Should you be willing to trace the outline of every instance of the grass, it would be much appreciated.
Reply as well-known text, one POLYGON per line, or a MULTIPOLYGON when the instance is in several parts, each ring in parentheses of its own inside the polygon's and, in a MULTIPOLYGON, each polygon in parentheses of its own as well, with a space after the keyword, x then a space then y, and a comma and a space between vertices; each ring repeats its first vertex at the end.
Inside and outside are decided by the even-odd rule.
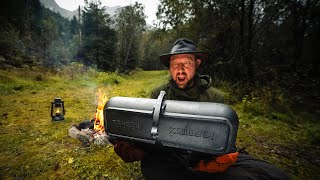
MULTIPOLYGON (((109 98, 114 96, 149 97, 151 89, 161 83, 166 81, 168 75, 166 71, 137 71, 129 76, 118 75, 114 73, 99 72, 94 69, 88 69, 78 64, 74 64, 69 67, 62 69, 57 73, 44 72, 39 69, 19 69, 6 71, 0 69, 0 179, 142 179, 139 163, 124 163, 114 152, 112 146, 97 146, 93 144, 86 148, 82 147, 80 142, 67 136, 69 128, 72 124, 76 124, 93 117, 97 103, 96 98, 97 88, 102 88, 109 98), (65 101, 66 113, 65 120, 61 122, 52 122, 50 115, 50 106, 55 97, 60 97, 65 101)), ((247 151, 251 154, 275 164, 283 169, 297 179, 319 179, 319 142, 320 138, 319 131, 320 127, 318 122, 309 114, 272 111, 261 102, 255 102, 254 106, 247 106, 245 111, 243 102, 239 102, 232 105, 239 115, 240 123, 237 145, 241 147, 247 147, 247 151)))
POLYGON ((77 124, 86 119, 91 119, 95 112, 96 102, 96 93, 100 87, 107 93, 108 97, 119 96, 133 96, 146 97, 152 87, 163 80, 162 76, 166 76, 167 72, 137 72, 133 77, 121 76, 111 73, 107 73, 97 72, 91 69, 86 71, 85 74, 73 72, 72 76, 63 70, 59 74, 43 73, 41 71, 17 70, 5 71, 1 70, 0 74, 0 124, 0 177, 6 179, 99 179, 103 177, 106 179, 139 179, 141 175, 138 163, 133 163, 124 164, 120 158, 114 153, 112 147, 101 147, 93 145, 88 148, 82 148, 80 142, 67 136, 68 128, 73 124, 77 124), (59 122, 52 122, 50 115, 50 106, 55 97, 61 97, 65 102, 66 112, 65 121, 59 122))
POLYGON ((234 108, 238 114, 240 123, 237 142, 238 147, 245 147, 249 153, 259 158, 273 163, 287 172, 295 179, 319 179, 320 175, 320 165, 319 161, 320 149, 319 145, 320 135, 319 137, 320 124, 312 119, 309 119, 305 116, 294 115, 290 112, 276 116, 267 114, 279 114, 281 113, 271 111, 264 115, 255 115, 256 111, 243 112, 243 104, 238 104, 234 106, 234 108))

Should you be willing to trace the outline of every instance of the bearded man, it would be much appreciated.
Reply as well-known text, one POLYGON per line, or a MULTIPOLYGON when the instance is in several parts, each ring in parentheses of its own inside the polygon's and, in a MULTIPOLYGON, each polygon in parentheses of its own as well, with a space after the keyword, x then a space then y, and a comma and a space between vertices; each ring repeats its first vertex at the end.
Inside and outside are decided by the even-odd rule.
MULTIPOLYGON (((204 159, 191 153, 187 153, 174 149, 157 149, 142 145, 130 144, 124 141, 117 141, 114 147, 116 154, 122 158, 126 162, 141 161, 141 169, 143 174, 146 179, 157 179, 161 180, 178 179, 219 179, 223 180, 230 179, 278 179, 280 180, 291 179, 284 171, 271 164, 248 155, 245 151, 241 150, 237 152, 204 159)), ((160 60, 165 66, 169 68, 171 78, 168 83, 163 84, 154 89, 151 94, 151 98, 157 99, 161 91, 166 91, 166 100, 177 100, 188 101, 207 102, 224 103, 224 97, 222 92, 212 87, 211 86, 211 77, 197 74, 197 70, 202 63, 208 60, 208 54, 202 51, 198 51, 194 42, 184 38, 176 40, 170 53, 166 54, 160 56, 160 60)))

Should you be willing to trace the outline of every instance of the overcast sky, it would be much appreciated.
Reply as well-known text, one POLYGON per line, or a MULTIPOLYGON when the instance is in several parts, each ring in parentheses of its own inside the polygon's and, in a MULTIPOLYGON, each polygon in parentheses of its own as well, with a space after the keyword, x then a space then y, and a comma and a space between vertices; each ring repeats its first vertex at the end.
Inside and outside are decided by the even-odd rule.
MULTIPOLYGON (((109 7, 120 5, 120 6, 124 6, 128 5, 133 4, 137 1, 145 6, 145 13, 147 17, 146 21, 147 23, 148 24, 153 25, 153 21, 157 20, 156 19, 156 17, 157 7, 159 3, 158 0, 100 0, 103 6, 111 6, 109 7)), ((63 8, 71 11, 76 10, 79 5, 84 6, 84 0, 55 0, 58 5, 63 8)))

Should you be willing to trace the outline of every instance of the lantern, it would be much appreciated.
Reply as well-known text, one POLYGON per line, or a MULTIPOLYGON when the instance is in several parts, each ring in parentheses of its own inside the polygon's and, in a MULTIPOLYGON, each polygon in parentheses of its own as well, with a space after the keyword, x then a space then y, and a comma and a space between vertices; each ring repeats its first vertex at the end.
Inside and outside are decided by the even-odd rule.
POLYGON ((64 120, 65 109, 64 108, 64 101, 61 100, 61 98, 56 98, 55 97, 54 102, 50 102, 52 103, 51 110, 51 116, 53 121, 57 121, 64 120))

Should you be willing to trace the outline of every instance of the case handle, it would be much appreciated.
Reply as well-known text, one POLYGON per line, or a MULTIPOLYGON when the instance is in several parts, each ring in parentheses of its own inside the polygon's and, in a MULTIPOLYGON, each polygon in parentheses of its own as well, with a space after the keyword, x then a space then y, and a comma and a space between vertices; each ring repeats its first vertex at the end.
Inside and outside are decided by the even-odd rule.
POLYGON ((151 136, 153 139, 157 139, 158 137, 158 129, 160 114, 162 113, 161 110, 164 110, 166 105, 165 106, 164 100, 165 102, 165 98, 166 92, 164 91, 160 91, 160 95, 158 97, 155 106, 154 104, 153 113, 153 122, 151 130, 151 136))

